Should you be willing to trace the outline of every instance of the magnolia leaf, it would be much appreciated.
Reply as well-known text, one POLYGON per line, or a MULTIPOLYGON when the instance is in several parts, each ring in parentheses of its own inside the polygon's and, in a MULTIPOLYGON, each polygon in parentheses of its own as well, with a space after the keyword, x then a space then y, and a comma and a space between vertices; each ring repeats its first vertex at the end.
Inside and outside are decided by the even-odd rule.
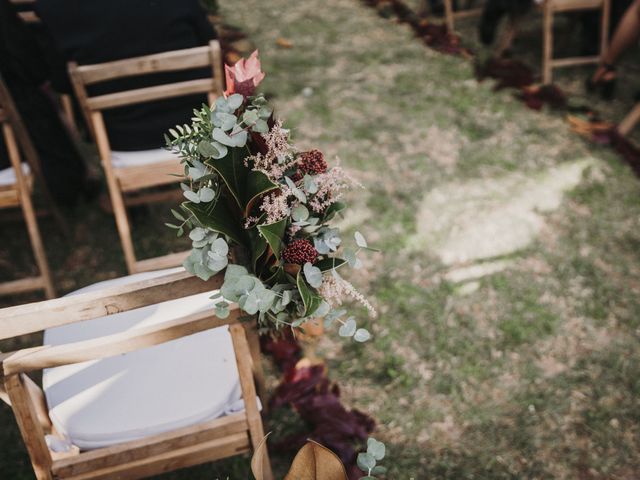
POLYGON ((305 446, 298 452, 287 475, 285 476, 284 480, 349 480, 344 467, 338 456, 328 449, 317 443, 309 440, 305 446))
POLYGON ((323 299, 307 285, 303 277, 303 272, 299 271, 297 275, 297 279, 296 283, 303 302, 304 308, 304 312, 302 316, 305 317, 317 310, 323 299))
POLYGON ((323 272, 338 268, 348 263, 343 259, 337 258, 328 258, 319 261, 314 265, 318 268, 323 272))
POLYGON ((214 203, 202 204, 194 202, 188 202, 183 204, 186 209, 193 214, 199 224, 209 229, 227 236, 239 244, 244 246, 248 246, 248 240, 245 231, 236 219, 236 215, 230 209, 226 202, 218 201, 214 203))
POLYGON ((340 328, 338 333, 342 337, 352 337, 356 333, 357 327, 355 319, 351 316, 340 328))
POLYGON ((280 255, 282 248, 284 235, 286 231, 287 219, 285 218, 276 223, 265 225, 258 225, 258 230, 268 243, 276 258, 280 261, 280 255))
POLYGON ((363 328, 359 328, 355 333, 353 336, 354 340, 361 343, 368 341, 371 337, 371 335, 367 330, 363 328))
POLYGON ((310 262, 306 262, 303 268, 303 272, 306 280, 309 285, 315 288, 319 288, 322 284, 322 273, 320 269, 313 266, 310 262))
POLYGON ((270 434, 267 434, 261 441, 258 446, 254 451, 251 461, 251 470, 256 480, 264 480, 266 476, 265 472, 269 472, 269 460, 267 448, 267 439, 270 434))

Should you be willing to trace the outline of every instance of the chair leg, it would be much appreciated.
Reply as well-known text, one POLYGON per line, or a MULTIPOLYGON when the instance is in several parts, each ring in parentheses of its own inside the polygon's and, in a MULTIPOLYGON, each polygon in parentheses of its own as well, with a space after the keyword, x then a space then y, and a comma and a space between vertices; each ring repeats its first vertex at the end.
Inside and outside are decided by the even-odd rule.
POLYGON ((36 264, 43 281, 46 298, 50 299, 56 296, 49 267, 34 210, 29 189, 21 168, 21 161, 17 143, 13 131, 8 124, 3 124, 3 132, 6 143, 6 147, 13 167, 15 171, 19 197, 20 197, 20 204, 25 221, 36 264))
POLYGON ((245 329, 245 331, 251 354, 252 362, 252 370, 256 383, 258 394, 262 402, 264 412, 266 413, 267 409, 267 398, 266 383, 264 374, 264 370, 261 359, 261 352, 259 335, 258 330, 258 326, 256 322, 243 322, 242 324, 245 329))
POLYGON ((637 103, 632 110, 620 123, 617 128, 618 132, 625 137, 635 126, 640 120, 640 103, 637 103))
POLYGON ((449 33, 454 33, 454 27, 455 29, 454 20, 454 14, 453 9, 452 0, 445 0, 444 5, 445 3, 445 16, 447 29, 449 33))
POLYGON ((610 23, 611 1, 609 0, 603 0, 602 12, 601 21, 601 34, 600 57, 602 58, 606 52, 608 46, 609 28, 610 23))
MULTIPOLYGON (((230 333, 232 338, 240 380, 242 394, 244 401, 252 446, 255 451, 264 437, 264 431, 256 400, 256 391, 254 383, 251 362, 251 354, 244 327, 240 323, 236 323, 229 326, 230 333)), ((263 470, 265 480, 273 480, 273 476, 270 463, 269 456, 265 455, 263 470)))
POLYGON ((111 152, 105 127, 102 115, 98 112, 93 112, 91 118, 94 128, 94 132, 98 148, 104 169, 117 227, 125 257, 126 266, 129 273, 132 274, 137 272, 134 248, 131 236, 131 230, 128 218, 124 199, 111 164, 111 152))
POLYGON ((543 81, 544 85, 552 83, 552 72, 553 50, 553 12, 547 1, 544 8, 543 47, 543 81))

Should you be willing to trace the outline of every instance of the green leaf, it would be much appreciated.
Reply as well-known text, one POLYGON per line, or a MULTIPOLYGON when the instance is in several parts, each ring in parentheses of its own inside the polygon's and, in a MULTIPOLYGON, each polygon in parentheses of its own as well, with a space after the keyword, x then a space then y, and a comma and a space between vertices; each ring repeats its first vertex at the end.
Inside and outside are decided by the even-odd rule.
POLYGON ((368 330, 367 330, 363 328, 358 328, 353 336, 353 337, 356 342, 358 342, 362 343, 368 341, 371 337, 371 335, 368 330))
POLYGON ((378 461, 382 460, 385 456, 386 452, 386 448, 384 443, 376 440, 375 438, 369 437, 367 443, 367 452, 373 456, 378 461))
POLYGON ((293 220, 297 222, 307 220, 309 217, 309 212, 307 208, 302 204, 299 204, 293 208, 291 213, 292 215, 293 220))
POLYGON ((373 469, 376 465, 376 460, 373 456, 368 453, 359 453, 357 459, 357 464, 360 469, 366 472, 368 472, 373 469))
POLYGON ((242 104, 244 100, 244 97, 240 94, 233 94, 227 98, 227 104, 229 108, 233 111, 234 111, 239 108, 242 104))
POLYGON ((340 337, 352 337, 356 333, 357 327, 354 317, 349 317, 345 323, 340 327, 339 332, 340 337))
POLYGON ((280 256, 287 223, 287 218, 275 223, 267 225, 258 225, 257 227, 259 231, 268 243, 277 259, 280 260, 280 256))
POLYGON ((306 280, 308 284, 315 288, 319 288, 322 283, 322 273, 319 268, 315 267, 310 262, 306 262, 303 268, 303 272, 306 280))
POLYGON ((368 246, 366 240, 362 234, 358 231, 356 231, 354 235, 356 243, 359 247, 363 248, 367 248, 368 246))
POLYGON ((257 268, 257 262, 267 249, 267 242, 263 236, 258 231, 257 227, 254 227, 246 230, 249 241, 249 246, 251 254, 251 259, 253 267, 253 271, 255 272, 257 268))
POLYGON ((305 308, 304 312, 303 317, 315 312, 324 299, 320 296, 309 287, 304 280, 302 271, 300 271, 297 276, 297 281, 296 281, 299 293, 300 293, 305 308))
POLYGON ((277 185, 269 180, 263 173, 250 170, 244 165, 244 160, 250 153, 248 149, 244 148, 233 148, 230 155, 222 159, 211 159, 207 161, 207 164, 214 168, 222 178, 239 207, 248 216, 250 206, 255 198, 269 191, 277 188, 277 185))
POLYGON ((346 208, 346 204, 342 202, 333 202, 326 210, 324 216, 325 220, 329 220, 335 216, 335 214, 345 209, 346 208))
POLYGON ((323 272, 329 271, 330 270, 339 268, 347 263, 346 260, 339 258, 328 258, 319 261, 314 265, 318 268, 323 272))
POLYGON ((207 228, 227 236, 239 244, 246 247, 248 243, 246 233, 237 220, 237 216, 224 201, 218 201, 214 203, 202 204, 187 202, 183 204, 186 209, 191 212, 201 225, 207 228))

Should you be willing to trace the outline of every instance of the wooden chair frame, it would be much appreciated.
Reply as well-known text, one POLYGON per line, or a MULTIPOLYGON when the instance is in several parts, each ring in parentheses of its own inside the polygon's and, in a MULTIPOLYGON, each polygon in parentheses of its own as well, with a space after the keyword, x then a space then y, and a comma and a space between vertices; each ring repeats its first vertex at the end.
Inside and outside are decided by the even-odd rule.
MULTIPOLYGON (((111 161, 111 149, 103 118, 103 110, 161 99, 207 92, 210 104, 223 93, 222 58, 219 42, 213 41, 207 46, 156 54, 99 64, 80 66, 72 62, 68 67, 74 89, 87 123, 96 141, 107 181, 111 201, 128 271, 134 273, 174 266, 181 263, 187 256, 186 251, 139 261, 136 257, 131 236, 131 228, 127 215, 125 195, 153 187, 179 182, 184 172, 177 159, 155 164, 152 169, 148 166, 121 168, 114 168, 111 161), (211 67, 212 77, 130 90, 90 97, 86 86, 114 79, 160 72, 187 70, 202 67, 211 67)), ((150 202, 153 197, 147 197, 150 202)))
MULTIPOLYGON (((39 276, 29 277, 0 284, 0 295, 6 295, 29 292, 43 289, 47 298, 55 298, 55 292, 50 272, 31 197, 33 182, 33 169, 29 175, 25 175, 21 167, 22 162, 20 151, 14 130, 10 122, 10 116, 6 108, 1 107, 6 104, 0 102, 0 123, 4 140, 9 158, 16 177, 16 184, 0 186, 0 209, 20 207, 25 221, 36 264, 39 272, 39 276)), ((0 78, 0 100, 2 98, 4 86, 0 78)), ((13 104, 5 106, 11 108, 13 104)))
MULTIPOLYGON (((11 405, 38 480, 69 479, 77 480, 100 479, 136 479, 224 458, 255 450, 265 435, 257 403, 254 377, 263 383, 256 326, 238 320, 241 312, 235 304, 228 319, 216 318, 213 310, 189 315, 160 324, 65 345, 28 348, 10 353, 0 353, 0 398, 11 405), (115 356, 156 345, 224 325, 229 325, 245 404, 245 411, 139 440, 84 452, 76 448, 64 453, 55 453, 46 446, 45 435, 58 435, 50 420, 43 390, 27 376, 28 372, 115 356)), ((134 309, 219 288, 223 282, 223 275, 218 275, 205 282, 185 272, 179 272, 170 275, 58 299, 0 310, 0 339, 17 337, 46 329, 134 309)), ((268 455, 264 464, 265 478, 273 480, 268 455)))
POLYGON ((628 135, 634 128, 640 120, 640 103, 636 103, 636 104, 633 108, 625 117, 620 123, 617 128, 619 133, 624 136, 628 135))
POLYGON ((460 10, 454 10, 453 5, 453 0, 445 0, 444 4, 445 8, 445 21, 447 26, 447 30, 451 33, 455 32, 455 20, 460 19, 481 16, 482 14, 482 8, 476 8, 460 10))
POLYGON ((554 68, 584 65, 599 63, 607 48, 608 43, 611 6, 610 0, 545 0, 542 6, 543 20, 543 83, 548 84, 552 83, 552 74, 554 68), (553 59, 553 18, 556 13, 572 12, 585 10, 601 10, 601 28, 600 53, 595 56, 572 57, 559 59, 553 59))

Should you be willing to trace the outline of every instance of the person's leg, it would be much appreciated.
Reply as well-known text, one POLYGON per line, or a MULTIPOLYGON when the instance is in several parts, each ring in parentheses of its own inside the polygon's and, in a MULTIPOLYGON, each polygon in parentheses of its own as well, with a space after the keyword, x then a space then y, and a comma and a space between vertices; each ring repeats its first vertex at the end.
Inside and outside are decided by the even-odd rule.
POLYGON ((84 161, 61 121, 55 108, 48 97, 39 89, 28 86, 12 85, 10 89, 17 108, 23 120, 32 142, 39 156, 44 178, 55 201, 63 205, 73 206, 86 185, 87 169, 84 161))
POLYGON ((610 81, 615 78, 615 73, 613 67, 623 52, 636 43, 640 35, 640 0, 635 0, 627 10, 616 30, 608 49, 603 56, 601 64, 596 71, 592 78, 592 82, 595 83, 610 81))

